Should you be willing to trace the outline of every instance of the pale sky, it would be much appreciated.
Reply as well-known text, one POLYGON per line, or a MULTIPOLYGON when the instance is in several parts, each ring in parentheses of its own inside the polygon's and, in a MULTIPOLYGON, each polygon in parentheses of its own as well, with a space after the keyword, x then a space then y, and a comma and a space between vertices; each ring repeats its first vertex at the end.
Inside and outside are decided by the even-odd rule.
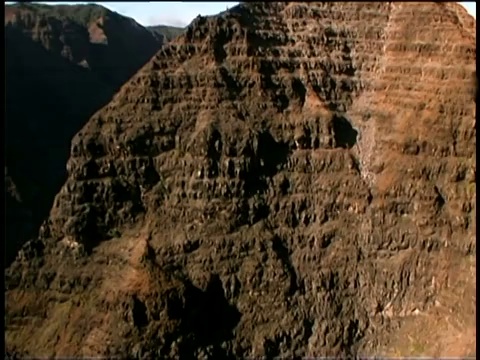
MULTIPOLYGON (((213 15, 226 10, 227 8, 235 6, 239 2, 103 2, 96 2, 111 10, 132 18, 142 25, 146 26, 153 25, 187 26, 197 15, 213 15)), ((476 17, 476 2, 460 2, 468 11, 472 16, 476 17)), ((79 4, 87 2, 61 2, 66 4, 71 4, 75 3, 79 4)), ((46 4, 59 4, 60 2, 42 2, 46 4)))

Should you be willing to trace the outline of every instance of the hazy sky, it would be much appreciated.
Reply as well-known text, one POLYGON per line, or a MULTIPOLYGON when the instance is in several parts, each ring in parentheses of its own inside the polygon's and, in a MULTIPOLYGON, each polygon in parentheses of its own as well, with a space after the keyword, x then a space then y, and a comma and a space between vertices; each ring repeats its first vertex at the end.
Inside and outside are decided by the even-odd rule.
MULTIPOLYGON (((104 2, 96 2, 106 7, 123 15, 133 18, 139 23, 145 26, 162 24, 166 25, 181 26, 187 26, 197 15, 211 15, 216 14, 236 5, 239 2, 104 2)), ((474 17, 476 10, 476 2, 461 2, 474 17)), ((43 2, 47 4, 57 4, 60 2, 43 2)), ((84 2, 63 2, 68 4, 75 3, 86 3, 84 2)))
POLYGON ((476 2, 460 2, 460 4, 462 4, 473 17, 476 17, 476 2))

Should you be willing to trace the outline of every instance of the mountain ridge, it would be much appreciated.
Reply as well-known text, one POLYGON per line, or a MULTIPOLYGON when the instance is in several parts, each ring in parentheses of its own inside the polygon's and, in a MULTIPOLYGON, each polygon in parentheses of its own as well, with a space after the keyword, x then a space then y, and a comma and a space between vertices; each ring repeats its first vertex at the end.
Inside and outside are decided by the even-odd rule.
POLYGON ((74 137, 68 166, 69 177, 57 197, 39 239, 28 243, 7 273, 7 348, 29 354, 36 349, 46 355, 165 357, 338 356, 366 354, 467 356, 474 350, 475 262, 475 82, 475 23, 459 5, 430 3, 243 3, 218 17, 198 17, 182 34, 160 50, 74 137), (445 313, 461 324, 462 331, 446 323, 445 313), (49 330, 44 336, 28 336, 34 328, 49 330), (64 320, 67 307, 75 320, 64 320), (32 318, 22 323, 21 310, 32 318), (34 300, 28 288, 41 292, 34 300), (440 339, 448 333, 453 334, 443 345, 440 339))

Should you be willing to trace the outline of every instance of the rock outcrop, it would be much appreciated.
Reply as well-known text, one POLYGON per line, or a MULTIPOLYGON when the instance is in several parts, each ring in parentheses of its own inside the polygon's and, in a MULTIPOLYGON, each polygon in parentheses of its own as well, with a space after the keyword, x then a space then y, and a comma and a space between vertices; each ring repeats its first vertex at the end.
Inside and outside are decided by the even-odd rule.
POLYGON ((280 3, 243 3, 218 16, 197 18, 181 36, 160 50, 73 139, 67 166, 69 177, 57 197, 39 238, 26 244, 7 274, 6 342, 8 350, 38 356, 130 356, 134 358, 218 358, 331 356, 336 355, 468 355, 475 350, 475 167, 476 23, 459 4, 447 3, 420 3, 378 2, 280 3))
POLYGON ((163 46, 164 38, 152 35, 150 31, 131 20, 97 5, 55 6, 25 3, 5 6, 6 98, 6 146, 7 166, 11 177, 7 180, 15 184, 21 202, 10 197, 7 205, 7 264, 13 260, 19 248, 29 237, 36 236, 40 223, 46 219, 56 194, 65 180, 65 167, 72 138, 95 112, 111 100, 113 94, 163 46))

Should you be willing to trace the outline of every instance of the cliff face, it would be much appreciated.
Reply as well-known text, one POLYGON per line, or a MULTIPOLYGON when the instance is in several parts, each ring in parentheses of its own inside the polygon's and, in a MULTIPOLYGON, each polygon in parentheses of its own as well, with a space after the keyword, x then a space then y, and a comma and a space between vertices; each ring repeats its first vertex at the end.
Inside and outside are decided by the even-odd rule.
POLYGON ((330 3, 245 3, 215 17, 197 18, 181 36, 158 52, 73 139, 67 168, 69 175, 55 202, 39 239, 29 242, 7 272, 6 344, 9 350, 37 355, 165 357, 244 358, 249 356, 288 357, 365 354, 406 355, 471 355, 475 350, 475 91, 475 22, 459 5, 448 3, 330 3))
POLYGON ((6 141, 7 166, 11 177, 7 180, 13 182, 17 189, 16 199, 7 194, 9 201, 7 205, 7 264, 12 261, 19 248, 29 237, 35 236, 40 224, 47 216, 55 195, 65 180, 65 168, 71 140, 94 112, 110 101, 114 93, 142 66, 150 59, 163 43, 162 39, 153 37, 150 32, 133 21, 96 5, 62 6, 51 6, 36 4, 5 5, 6 99, 6 130, 8 135, 6 141), (14 207, 22 208, 19 213, 14 207))

